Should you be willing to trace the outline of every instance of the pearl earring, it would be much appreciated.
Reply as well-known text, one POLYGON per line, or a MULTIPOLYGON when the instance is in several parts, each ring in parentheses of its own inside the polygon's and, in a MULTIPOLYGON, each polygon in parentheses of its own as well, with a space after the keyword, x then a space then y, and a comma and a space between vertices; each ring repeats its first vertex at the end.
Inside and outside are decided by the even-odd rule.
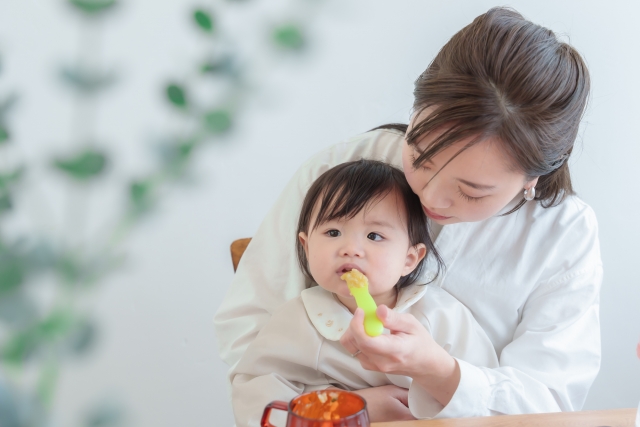
POLYGON ((528 189, 525 188, 524 191, 524 196, 525 200, 530 201, 534 199, 535 197, 536 192, 535 191, 535 187, 532 187, 528 189))

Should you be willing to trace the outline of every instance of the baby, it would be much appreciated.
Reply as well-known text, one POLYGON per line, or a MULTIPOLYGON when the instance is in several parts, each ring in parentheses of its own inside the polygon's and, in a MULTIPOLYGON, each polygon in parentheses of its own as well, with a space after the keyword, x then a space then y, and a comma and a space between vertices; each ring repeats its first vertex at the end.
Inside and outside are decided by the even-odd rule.
POLYGON ((498 367, 498 360, 491 342, 466 307, 438 286, 424 286, 436 276, 425 270, 425 257, 427 253, 436 265, 439 259, 428 233, 427 221, 418 198, 412 191, 401 171, 385 163, 369 160, 360 160, 339 165, 322 174, 309 189, 303 204, 298 224, 297 255, 303 272, 317 284, 303 291, 300 296, 289 301, 277 310, 230 373, 233 406, 237 427, 257 427, 265 405, 274 400, 289 400, 301 393, 332 387, 355 390, 392 384, 409 390, 409 409, 423 405, 440 405, 408 377, 365 370, 356 359, 342 347, 339 340, 348 327, 357 305, 341 275, 348 271, 358 270, 368 278, 370 293, 377 305, 384 304, 396 311, 411 313, 451 355, 479 366, 498 367))

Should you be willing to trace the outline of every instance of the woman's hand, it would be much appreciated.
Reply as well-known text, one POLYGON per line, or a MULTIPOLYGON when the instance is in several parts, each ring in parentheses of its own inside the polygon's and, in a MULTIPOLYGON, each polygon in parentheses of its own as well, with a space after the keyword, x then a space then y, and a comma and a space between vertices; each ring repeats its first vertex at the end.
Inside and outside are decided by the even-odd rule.
POLYGON ((352 391, 363 397, 367 402, 367 408, 371 422, 383 422, 407 420, 415 420, 408 408, 408 390, 394 385, 384 385, 386 386, 375 387, 352 391))
POLYGON ((410 314, 395 312, 381 304, 375 312, 385 327, 392 332, 388 335, 384 334, 377 337, 370 337, 365 333, 363 324, 364 318, 364 313, 361 309, 357 309, 348 329, 340 340, 345 349, 352 354, 360 351, 357 357, 364 369, 386 373, 409 376, 427 391, 444 406, 448 404, 458 386, 460 378, 460 372, 456 360, 434 341, 430 334, 418 320, 410 314))

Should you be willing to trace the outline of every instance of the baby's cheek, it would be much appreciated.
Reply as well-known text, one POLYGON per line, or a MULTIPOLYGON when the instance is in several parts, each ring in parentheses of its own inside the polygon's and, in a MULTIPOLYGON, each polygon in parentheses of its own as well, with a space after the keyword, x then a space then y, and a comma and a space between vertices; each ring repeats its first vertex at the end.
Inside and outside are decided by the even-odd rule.
POLYGON ((402 267, 397 261, 392 263, 389 259, 385 259, 387 260, 381 261, 380 267, 377 271, 375 282, 376 287, 382 291, 386 291, 395 285, 399 279, 402 273, 401 268, 402 267))
POLYGON ((313 257, 313 256, 309 258, 309 269, 314 279, 314 280, 318 281, 322 280, 322 277, 326 270, 323 266, 322 259, 319 257, 313 257))

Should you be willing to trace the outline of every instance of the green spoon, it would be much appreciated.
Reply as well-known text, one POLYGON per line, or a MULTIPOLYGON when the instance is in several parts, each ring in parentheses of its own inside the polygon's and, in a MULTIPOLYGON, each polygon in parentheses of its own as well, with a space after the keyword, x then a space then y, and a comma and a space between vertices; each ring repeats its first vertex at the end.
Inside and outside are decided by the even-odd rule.
POLYGON ((378 336, 382 333, 384 328, 382 323, 376 314, 377 305, 368 290, 368 279, 359 271, 354 269, 342 275, 341 279, 346 281, 351 295, 355 298, 357 306, 363 310, 365 314, 364 323, 365 332, 372 337, 378 336))

